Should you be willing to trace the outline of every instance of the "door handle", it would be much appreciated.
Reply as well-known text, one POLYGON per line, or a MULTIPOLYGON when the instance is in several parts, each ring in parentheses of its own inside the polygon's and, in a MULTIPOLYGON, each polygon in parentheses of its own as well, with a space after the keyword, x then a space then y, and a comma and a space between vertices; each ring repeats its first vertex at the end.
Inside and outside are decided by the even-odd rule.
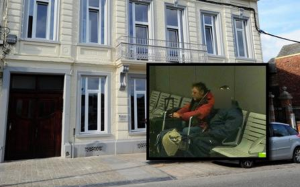
POLYGON ((35 136, 37 139, 38 130, 37 128, 35 132, 35 136))
POLYGON ((12 123, 10 123, 9 126, 9 131, 11 131, 12 127, 12 123))

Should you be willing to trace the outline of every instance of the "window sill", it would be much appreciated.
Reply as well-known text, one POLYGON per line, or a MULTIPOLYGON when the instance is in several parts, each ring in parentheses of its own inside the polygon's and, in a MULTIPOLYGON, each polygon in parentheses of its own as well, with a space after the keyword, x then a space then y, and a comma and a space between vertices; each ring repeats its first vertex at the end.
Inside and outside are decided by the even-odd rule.
POLYGON ((135 136, 146 135, 146 131, 130 131, 129 134, 129 136, 135 136))
POLYGON ((45 43, 58 44, 62 44, 58 41, 49 40, 43 39, 39 39, 25 38, 20 38, 19 41, 32 42, 41 43, 45 43))
POLYGON ((109 133, 105 134, 92 134, 84 133, 86 134, 81 133, 83 134, 76 134, 75 137, 78 138, 88 138, 103 137, 108 137, 113 135, 109 133))
POLYGON ((77 43, 77 46, 86 47, 92 47, 103 48, 112 49, 114 48, 109 45, 100 44, 88 43, 77 43))
POLYGON ((256 62, 256 59, 244 57, 236 57, 236 60, 245 61, 252 62, 256 62))
POLYGON ((226 57, 222 55, 209 54, 208 52, 207 56, 209 57, 216 58, 225 59, 226 57))

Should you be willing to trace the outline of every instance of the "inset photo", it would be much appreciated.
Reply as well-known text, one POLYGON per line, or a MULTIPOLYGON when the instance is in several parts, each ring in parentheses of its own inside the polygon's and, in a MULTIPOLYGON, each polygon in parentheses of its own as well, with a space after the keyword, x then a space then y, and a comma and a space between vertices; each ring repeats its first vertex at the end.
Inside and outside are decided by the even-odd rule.
POLYGON ((148 115, 147 124, 148 139, 147 160, 186 159, 238 159, 236 158, 264 159, 268 158, 267 91, 267 64, 239 64, 235 65, 217 64, 199 64, 187 65, 177 64, 171 65, 151 64, 147 64, 148 96, 148 115))

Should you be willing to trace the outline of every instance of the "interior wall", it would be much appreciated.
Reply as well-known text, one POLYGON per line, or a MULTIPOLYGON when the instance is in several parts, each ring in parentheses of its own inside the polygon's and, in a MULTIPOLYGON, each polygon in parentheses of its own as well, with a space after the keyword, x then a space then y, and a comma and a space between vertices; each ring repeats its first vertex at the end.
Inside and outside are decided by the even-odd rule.
MULTIPOLYGON (((217 103, 218 97, 220 93, 219 87, 227 84, 230 88, 233 97, 234 83, 234 66, 156 66, 154 67, 150 67, 155 69, 155 77, 156 77, 154 86, 151 85, 152 88, 159 91, 169 93, 186 97, 191 97, 191 88, 192 84, 197 82, 201 82, 205 83, 208 89, 210 89, 215 96, 216 102, 215 107, 218 107, 217 103)), ((150 76, 150 80, 152 79, 150 76)))
POLYGON ((235 76, 235 86, 236 84, 235 97, 238 102, 239 100, 240 107, 245 110, 252 112, 266 114, 266 67, 262 66, 238 66, 236 67, 235 76))
POLYGON ((154 66, 156 67, 150 66, 150 71, 153 67, 150 78, 150 87, 151 89, 186 97, 191 97, 191 85, 196 82, 204 82, 208 88, 211 90, 215 97, 215 107, 218 108, 218 98, 219 100, 222 93, 219 89, 219 86, 228 85, 233 98, 239 102, 241 108, 248 111, 259 113, 266 114, 266 70, 264 66, 154 66), (155 75, 155 79, 151 77, 155 75))

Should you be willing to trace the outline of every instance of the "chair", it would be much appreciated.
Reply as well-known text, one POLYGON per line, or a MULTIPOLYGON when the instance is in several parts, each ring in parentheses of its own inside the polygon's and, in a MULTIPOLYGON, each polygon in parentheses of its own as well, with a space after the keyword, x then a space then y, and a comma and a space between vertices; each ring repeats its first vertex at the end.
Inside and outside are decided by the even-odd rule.
POLYGON ((244 129, 244 128, 246 125, 246 123, 249 113, 248 111, 242 110, 243 116, 243 121, 241 127, 238 128, 238 132, 235 134, 233 138, 234 138, 233 141, 231 140, 232 141, 228 140, 232 137, 226 138, 222 141, 222 145, 231 146, 237 146, 239 143, 242 137, 242 133, 244 129))
POLYGON ((258 157, 258 153, 265 152, 266 146, 266 115, 255 113, 250 113, 248 117, 248 119, 246 119, 246 125, 241 142, 235 147, 229 147, 219 146, 212 149, 211 153, 214 154, 218 154, 227 157, 258 157))
POLYGON ((160 93, 159 91, 152 91, 150 97, 149 110, 150 112, 155 108, 157 104, 159 99, 160 93))
MULTIPOLYGON (((153 109, 150 113, 150 114, 149 118, 152 119, 154 117, 161 116, 165 110, 165 103, 165 99, 170 97, 170 94, 166 93, 162 93, 164 92, 160 93, 160 96, 157 103, 156 108, 153 109)), ((167 106, 169 104, 167 103, 166 103, 167 106)))
POLYGON ((180 106, 181 108, 187 104, 191 102, 191 100, 193 99, 189 98, 184 97, 181 102, 180 106))

